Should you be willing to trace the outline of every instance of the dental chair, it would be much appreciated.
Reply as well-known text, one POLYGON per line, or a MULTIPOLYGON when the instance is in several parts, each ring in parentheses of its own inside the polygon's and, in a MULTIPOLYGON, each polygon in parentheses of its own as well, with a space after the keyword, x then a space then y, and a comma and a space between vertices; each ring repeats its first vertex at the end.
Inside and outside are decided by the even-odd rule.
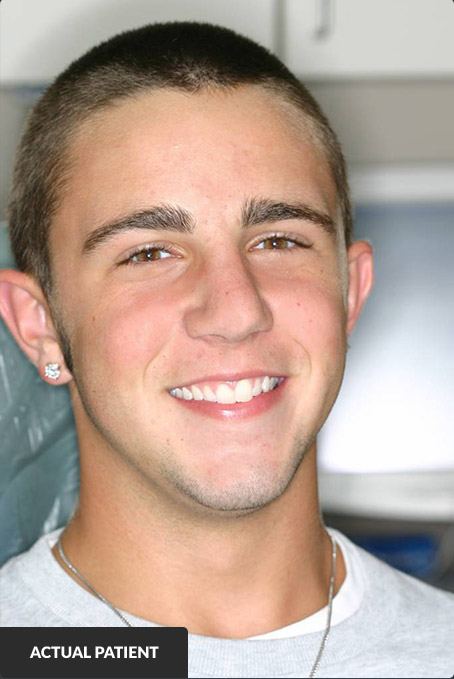
MULTIPOLYGON (((0 565, 13 556, 26 550, 43 534, 65 524, 71 516, 77 500, 79 481, 77 443, 68 390, 65 386, 53 387, 41 381, 36 369, 19 349, 4 323, 0 319, 0 565)), ((15 267, 9 244, 6 224, 0 223, 0 268, 11 268, 15 267)))

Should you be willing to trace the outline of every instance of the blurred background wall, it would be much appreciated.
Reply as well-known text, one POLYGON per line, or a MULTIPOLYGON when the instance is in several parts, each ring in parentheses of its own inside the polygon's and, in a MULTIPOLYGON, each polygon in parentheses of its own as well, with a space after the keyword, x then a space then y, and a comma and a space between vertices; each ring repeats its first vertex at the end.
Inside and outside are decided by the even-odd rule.
MULTIPOLYGON (((228 26, 257 40, 280 56, 314 93, 337 131, 348 161, 356 210, 356 235, 371 240, 376 254, 376 286, 358 327, 351 339, 344 387, 319 440, 322 503, 328 521, 393 564, 454 591, 454 302, 454 131, 454 3, 445 0, 163 0, 3 0, 0 6, 0 218, 4 219, 15 149, 27 112, 41 91, 65 66, 94 44, 120 31, 158 20, 203 20, 228 26)), ((49 499, 35 523, 39 531, 65 518, 49 499)), ((8 382, 9 414, 22 402, 21 392, 13 396, 8 382)), ((9 260, 4 229, 0 241, 0 266, 9 260)), ((35 461, 38 449, 30 436, 30 455, 35 461)), ((11 545, 11 533, 0 533, 0 540, 11 545)), ((20 549, 16 542, 5 551, 20 549)), ((23 541, 32 541, 35 534, 28 534, 23 541)), ((74 474, 69 485, 75 493, 74 474)), ((64 398, 58 407, 69 408, 64 398)), ((10 378, 5 368, 3 383, 10 378)))

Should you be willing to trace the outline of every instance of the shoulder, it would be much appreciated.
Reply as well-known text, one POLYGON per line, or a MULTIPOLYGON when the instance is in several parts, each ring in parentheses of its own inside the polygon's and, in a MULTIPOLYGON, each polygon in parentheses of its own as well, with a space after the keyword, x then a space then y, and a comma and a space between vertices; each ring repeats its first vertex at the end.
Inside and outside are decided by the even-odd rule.
MULTIPOLYGON (((356 625, 361 624, 361 634, 366 635, 371 658, 375 658, 374 663, 380 658, 396 667, 406 668, 407 676, 445 676, 442 672, 450 672, 449 677, 454 673, 454 594, 438 589, 395 569, 353 544, 342 535, 341 545, 347 548, 351 558, 355 559, 361 570, 364 583, 364 594, 360 612, 356 620, 356 625)), ((388 674, 385 676, 404 676, 397 674, 388 674)), ((372 673, 366 676, 377 676, 372 673)))
POLYGON ((439 589, 394 568, 377 558, 352 542, 348 538, 337 531, 333 531, 337 538, 343 550, 347 552, 347 557, 361 573, 364 587, 369 593, 378 598, 378 602, 387 601, 393 610, 406 610, 413 618, 423 616, 427 619, 427 615, 439 616, 447 613, 454 614, 454 593, 439 589))
POLYGON ((0 627, 19 626, 52 626, 61 624, 40 596, 41 581, 40 572, 40 566, 44 564, 43 551, 48 548, 46 540, 48 536, 44 536, 33 545, 30 550, 12 558, 0 568, 0 627))
POLYGON ((390 566, 358 547, 358 553, 363 565, 369 588, 382 603, 388 602, 389 607, 397 613, 405 613, 409 624, 426 621, 426 625, 430 621, 434 624, 447 620, 446 616, 454 617, 454 594, 437 588, 404 573, 390 566))

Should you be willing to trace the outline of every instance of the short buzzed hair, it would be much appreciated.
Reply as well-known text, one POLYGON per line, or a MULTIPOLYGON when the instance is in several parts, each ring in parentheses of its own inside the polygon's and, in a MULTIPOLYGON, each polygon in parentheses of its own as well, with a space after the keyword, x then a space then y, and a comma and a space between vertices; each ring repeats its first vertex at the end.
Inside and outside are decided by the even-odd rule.
POLYGON ((281 61, 262 46, 228 29, 203 23, 173 22, 146 26, 119 34, 95 47, 70 65, 49 87, 33 109, 18 150, 9 209, 9 225, 12 248, 19 269, 35 276, 48 298, 52 291, 52 273, 49 242, 49 233, 53 216, 59 205, 68 176, 69 164, 69 149, 75 130, 93 113, 143 91, 169 88, 195 93, 207 88, 230 89, 243 85, 260 85, 293 105, 309 122, 324 152, 336 186, 347 247, 352 241, 351 208, 345 163, 339 142, 317 103, 309 92, 281 61))

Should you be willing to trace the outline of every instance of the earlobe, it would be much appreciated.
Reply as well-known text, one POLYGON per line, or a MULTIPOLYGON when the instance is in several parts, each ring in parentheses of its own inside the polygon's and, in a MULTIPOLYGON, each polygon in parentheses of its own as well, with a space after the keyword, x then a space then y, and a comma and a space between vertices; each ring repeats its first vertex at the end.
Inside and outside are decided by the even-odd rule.
POLYGON ((349 283, 348 294, 348 303, 347 334, 350 335, 354 328, 373 285, 373 252, 371 244, 366 241, 356 241, 349 247, 348 252, 349 283))
POLYGON ((53 384, 62 384, 68 382, 72 377, 65 367, 62 354, 46 300, 40 287, 33 277, 21 272, 13 270, 0 270, 0 313, 5 323, 19 346, 29 359, 37 368, 42 378, 46 381, 53 384), (53 372, 48 366, 59 366, 53 372), (54 377, 58 373, 58 378, 54 377))

